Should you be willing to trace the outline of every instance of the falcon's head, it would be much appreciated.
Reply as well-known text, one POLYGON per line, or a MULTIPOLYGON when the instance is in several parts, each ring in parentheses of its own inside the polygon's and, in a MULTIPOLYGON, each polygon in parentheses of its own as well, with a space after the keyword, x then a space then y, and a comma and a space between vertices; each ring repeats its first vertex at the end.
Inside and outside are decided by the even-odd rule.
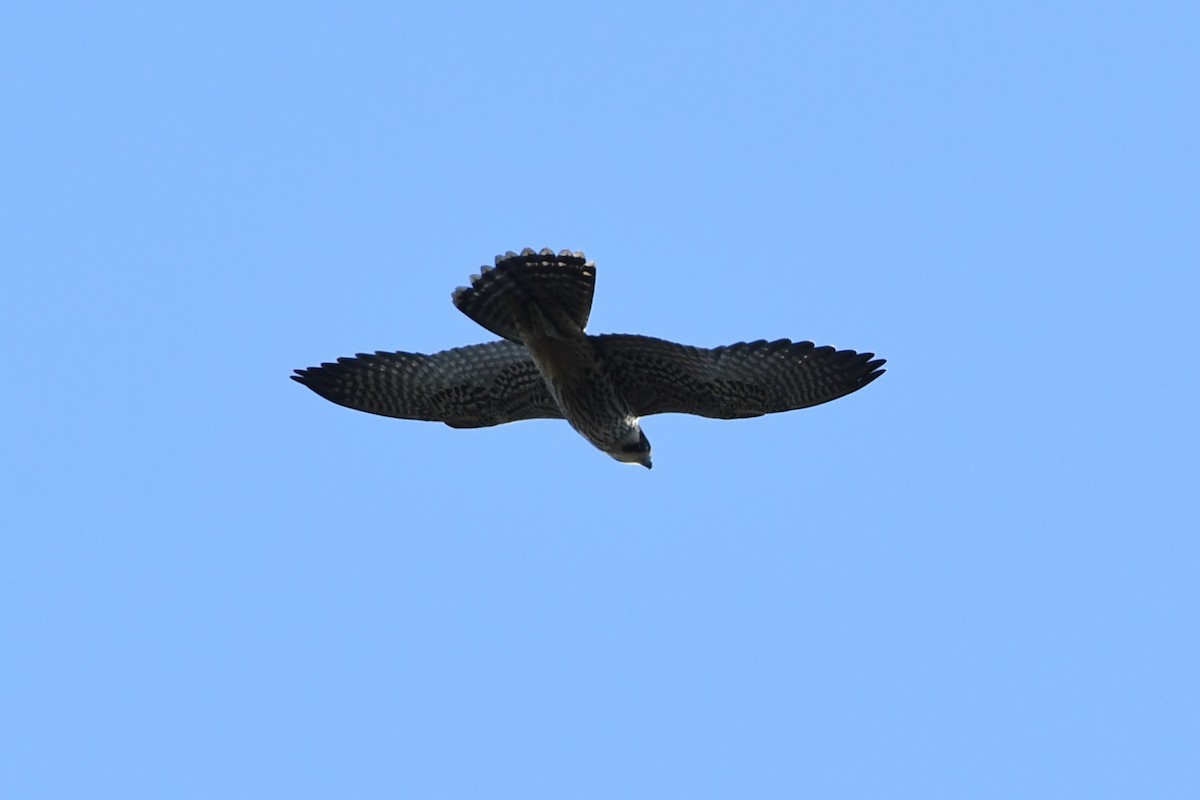
POLYGON ((613 458, 621 462, 640 464, 648 469, 652 467, 650 443, 639 427, 635 425, 630 431, 628 436, 617 444, 615 448, 607 451, 613 458))

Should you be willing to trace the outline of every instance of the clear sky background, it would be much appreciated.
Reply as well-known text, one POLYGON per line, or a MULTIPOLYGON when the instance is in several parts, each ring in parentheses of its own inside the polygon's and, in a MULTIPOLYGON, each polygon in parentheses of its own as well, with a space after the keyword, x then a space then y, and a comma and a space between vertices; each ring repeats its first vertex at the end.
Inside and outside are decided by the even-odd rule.
POLYGON ((1197 348, 1200 259, 1200 13, 1193 2, 1011 3, 216 3, 9 3, 0 16, 0 328, 4 359, 0 561, 0 794, 14 798, 969 798, 1200 797, 1200 702, 1197 348), (492 338, 451 306, 449 293, 498 252, 527 246, 581 249, 599 265, 592 332, 640 332, 703 346, 781 336, 879 353, 889 373, 860 393, 813 410, 732 422, 677 416, 648 418, 655 470, 618 465, 554 420, 469 431, 349 412, 288 381, 290 370, 372 349, 428 352, 492 338))

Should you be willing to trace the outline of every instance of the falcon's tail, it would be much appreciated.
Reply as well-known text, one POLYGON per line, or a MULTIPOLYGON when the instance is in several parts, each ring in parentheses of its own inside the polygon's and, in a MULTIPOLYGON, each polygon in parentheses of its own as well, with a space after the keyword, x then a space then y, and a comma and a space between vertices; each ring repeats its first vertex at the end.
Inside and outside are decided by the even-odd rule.
POLYGON ((535 330, 545 335, 570 337, 581 333, 587 324, 593 297, 595 278, 594 263, 588 262, 582 253, 563 250, 557 254, 547 248, 537 252, 527 248, 519 254, 511 252, 495 257, 495 268, 483 267, 479 275, 472 276, 470 287, 460 287, 453 294, 453 301, 457 308, 480 325, 499 336, 515 342, 523 342, 522 330, 535 330))

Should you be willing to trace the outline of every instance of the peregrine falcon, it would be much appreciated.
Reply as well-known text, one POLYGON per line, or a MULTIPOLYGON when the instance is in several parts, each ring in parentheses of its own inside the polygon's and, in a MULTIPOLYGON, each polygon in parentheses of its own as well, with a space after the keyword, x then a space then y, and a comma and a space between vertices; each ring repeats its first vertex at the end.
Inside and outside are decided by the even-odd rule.
POLYGON ((376 414, 407 419, 440 421, 457 428, 484 427, 533 418, 564 419, 598 449, 620 461, 651 467, 651 448, 638 420, 657 413, 685 413, 720 419, 744 418, 818 405, 852 393, 881 376, 885 361, 867 353, 787 340, 743 342, 707 350, 640 335, 585 333, 593 298, 596 265, 579 252, 526 249, 496 257, 494 268, 485 267, 451 295, 457 308, 501 340, 449 349, 430 355, 402 352, 375 352, 299 370, 291 377, 333 403, 376 414))

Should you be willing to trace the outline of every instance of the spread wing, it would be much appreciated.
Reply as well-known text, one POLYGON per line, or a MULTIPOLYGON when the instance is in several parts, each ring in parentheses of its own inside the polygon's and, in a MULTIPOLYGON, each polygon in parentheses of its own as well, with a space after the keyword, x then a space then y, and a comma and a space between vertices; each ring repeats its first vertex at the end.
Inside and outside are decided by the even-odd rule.
POLYGON ((724 419, 750 417, 808 407, 831 401, 862 388, 882 374, 883 359, 874 360, 874 354, 816 346, 811 342, 759 341, 705 349, 637 335, 603 335, 592 337, 597 348, 604 356, 614 379, 638 416, 662 413, 685 413, 724 419))
POLYGON ((443 422, 457 428, 484 427, 533 418, 562 418, 562 414, 524 347, 506 340, 445 350, 431 355, 401 352, 380 352, 340 358, 335 362, 296 371, 292 378, 326 399, 349 408, 392 417, 443 422))

